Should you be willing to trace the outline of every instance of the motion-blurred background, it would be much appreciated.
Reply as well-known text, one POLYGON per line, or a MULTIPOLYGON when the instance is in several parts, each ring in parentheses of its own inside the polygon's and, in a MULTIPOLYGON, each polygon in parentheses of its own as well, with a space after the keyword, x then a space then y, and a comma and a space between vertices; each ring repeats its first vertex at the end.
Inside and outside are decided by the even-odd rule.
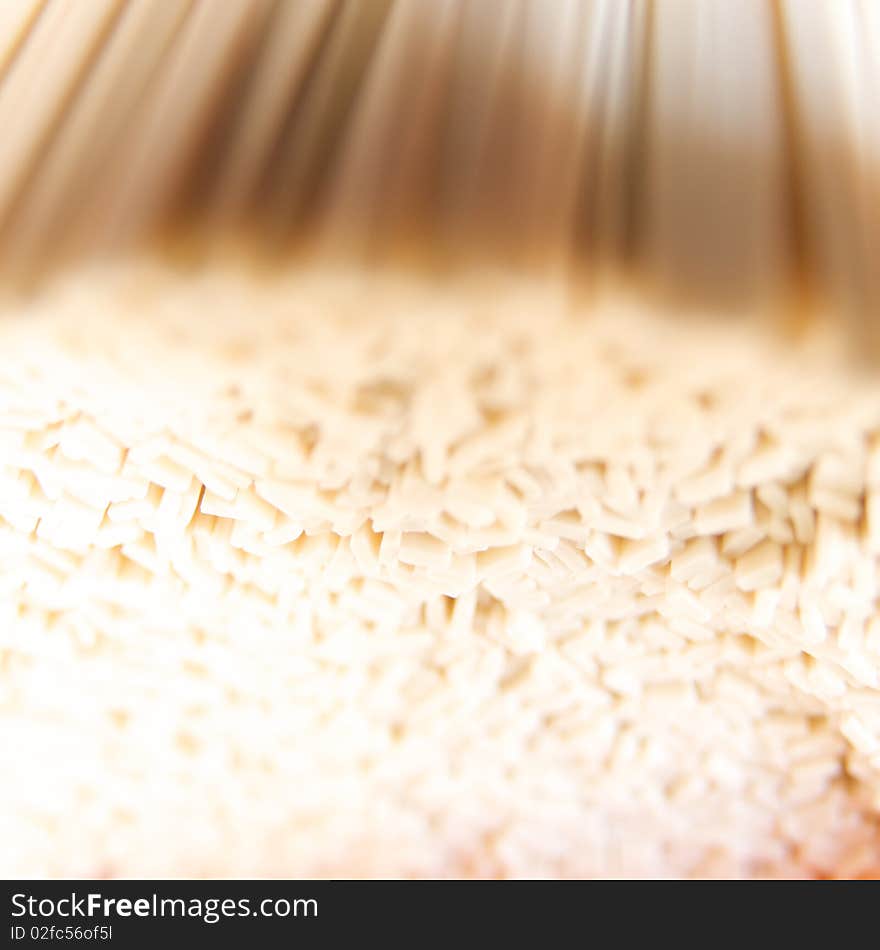
POLYGON ((708 301, 828 301, 869 331, 880 297, 880 175, 880 6, 872 0, 553 0, 28 0, 3 0, 0 15, 0 253, 8 275, 41 269, 47 260, 129 247, 142 240, 197 235, 197 248, 222 236, 245 234, 284 257, 294 248, 355 255, 370 261, 396 254, 445 265, 487 260, 595 278, 624 274, 676 295, 708 301))

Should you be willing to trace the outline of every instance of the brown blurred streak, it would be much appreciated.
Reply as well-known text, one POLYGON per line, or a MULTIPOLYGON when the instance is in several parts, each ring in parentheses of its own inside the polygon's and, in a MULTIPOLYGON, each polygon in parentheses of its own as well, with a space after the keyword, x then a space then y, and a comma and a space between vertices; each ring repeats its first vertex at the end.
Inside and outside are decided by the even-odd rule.
POLYGON ((274 0, 274 4, 239 44, 228 66, 228 77, 213 109, 206 118, 199 142, 182 171, 167 218, 162 223, 161 228, 175 230, 209 213, 211 195, 245 103, 249 89, 247 80, 254 63, 264 51, 280 8, 287 0, 274 0))
POLYGON ((357 101, 360 87, 394 0, 374 0, 362 4, 355 0, 342 0, 338 16, 334 16, 282 127, 255 198, 250 219, 265 237, 275 243, 287 235, 297 238, 314 226, 338 155, 334 153, 357 101))
MULTIPOLYGON (((251 78, 255 61, 264 55, 287 0, 275 0, 275 4, 259 32, 255 35, 246 55, 240 55, 229 80, 230 95, 222 97, 222 105, 209 120, 201 145, 190 164, 179 190, 179 200, 165 226, 172 232, 187 227, 194 221, 204 220, 213 226, 235 227, 250 219, 262 193, 266 190, 271 162, 267 162, 256 184, 252 183, 243 197, 245 209, 238 204, 217 212, 217 205, 225 206, 218 193, 223 181, 224 162, 245 119, 245 109, 252 92, 251 78)), ((269 154, 276 154, 280 143, 288 135, 303 97, 303 86, 291 88, 287 100, 284 121, 274 133, 269 154)), ((321 57, 332 28, 341 0, 332 0, 305 70, 306 78, 313 72, 321 57)))
POLYGON ((21 25, 19 32, 14 41, 9 44, 0 56, 0 86, 7 74, 13 66, 20 52, 27 42, 36 24, 45 11, 49 0, 39 0, 34 5, 27 18, 21 25))
MULTIPOLYGON (((15 220, 25 210, 30 185, 37 178, 47 155, 65 120, 65 110, 74 100, 87 79, 90 70, 101 55, 124 13, 129 0, 115 0, 112 13, 97 34, 91 47, 87 50, 83 66, 65 93, 61 101, 55 104, 55 114, 50 127, 41 140, 36 158, 25 174, 17 195, 0 219, 0 258, 10 252, 6 245, 15 241, 15 220)), ((16 54, 22 49, 31 31, 48 5, 47 1, 40 7, 39 14, 30 19, 23 40, 16 47, 16 54)), ((6 65, 11 65, 12 59, 6 65)))

